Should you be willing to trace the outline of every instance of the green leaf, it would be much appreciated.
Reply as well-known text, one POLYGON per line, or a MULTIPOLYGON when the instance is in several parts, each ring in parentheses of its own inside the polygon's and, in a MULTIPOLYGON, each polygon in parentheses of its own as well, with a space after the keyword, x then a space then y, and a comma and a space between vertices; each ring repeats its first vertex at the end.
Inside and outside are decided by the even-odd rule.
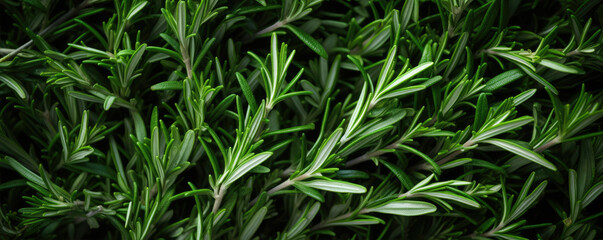
POLYGON ((336 180, 314 180, 310 181, 297 182, 298 184, 317 189, 326 191, 342 193, 350 193, 359 194, 364 193, 368 190, 363 186, 359 185, 348 182, 336 180))
POLYGON ((435 198, 437 198, 449 200, 465 205, 476 208, 480 208, 480 204, 474 200, 469 198, 468 197, 459 195, 449 191, 441 191, 437 192, 421 192, 420 195, 423 195, 435 198))
POLYGON ((541 84, 547 89, 549 90, 556 95, 560 94, 559 93, 555 87, 539 75, 531 69, 525 67, 521 65, 518 66, 529 76, 541 84))
POLYGON ((138 112, 132 111, 134 112, 131 112, 133 123, 134 121, 134 128, 136 136, 139 142, 142 142, 146 136, 146 125, 143 120, 141 116, 138 112))
POLYGON ((428 156, 422 152, 411 147, 401 144, 397 146, 399 147, 399 148, 410 152, 420 157, 429 163, 431 167, 432 167, 435 174, 439 175, 441 172, 440 166, 432 159, 428 156))
POLYGON ((465 54, 465 47, 469 38, 469 32, 463 32, 461 36, 455 45, 455 49, 451 57, 447 67, 444 74, 444 79, 448 79, 450 74, 460 62, 462 58, 461 58, 464 52, 465 54))
POLYGON ((530 98, 536 93, 536 89, 529 89, 513 97, 513 104, 514 106, 518 106, 530 98))
POLYGON ((325 200, 323 195, 319 192, 313 188, 306 186, 297 182, 294 182, 293 185, 296 189, 320 202, 324 202, 325 200))
POLYGON ((309 130, 314 130, 314 128, 315 128, 313 123, 309 123, 309 124, 299 126, 295 126, 290 128, 275 130, 276 131, 271 131, 262 135, 262 138, 271 136, 297 132, 309 130))
POLYGON ((288 29, 292 32, 313 51, 323 58, 328 58, 328 55, 326 51, 322 45, 315 39, 310 35, 302 30, 290 24, 287 24, 283 26, 288 29))
POLYGON ((325 226, 330 226, 328 227, 335 226, 360 226, 369 225, 380 224, 384 224, 383 220, 376 217, 374 217, 366 215, 361 215, 363 216, 358 216, 358 218, 349 220, 343 220, 326 224, 325 226))
POLYGON ((589 189, 582 199, 581 202, 581 207, 584 208, 586 207, 596 199, 603 191, 603 181, 601 181, 599 182, 589 189))
POLYGON ((521 237, 516 235, 500 233, 496 232, 498 233, 493 234, 493 236, 496 236, 503 239, 508 240, 530 240, 527 238, 521 237))
POLYGON ((582 40, 582 28, 579 22, 579 21, 575 15, 571 15, 570 18, 570 23, 571 29, 574 35, 576 41, 579 41, 581 38, 582 40))
POLYGON ((388 168, 399 180, 404 188, 409 189, 413 188, 413 184, 409 176, 402 170, 395 165, 384 160, 380 160, 379 162, 388 168))
POLYGON ((93 48, 85 46, 69 43, 67 45, 74 48, 81 50, 87 53, 92 57, 111 58, 111 57, 108 52, 103 51, 93 48))
POLYGON ((146 49, 147 45, 145 44, 141 44, 132 55, 129 60, 125 70, 125 74, 124 79, 126 82, 128 87, 132 82, 133 80, 134 79, 138 76, 134 74, 134 73, 146 49))
POLYGON ((361 123, 364 118, 367 112, 369 106, 365 103, 365 99, 370 98, 370 93, 368 98, 367 95, 367 84, 366 81, 362 88, 358 101, 356 101, 356 105, 349 120, 343 136, 341 141, 346 142, 352 138, 357 132, 355 131, 361 123))
POLYGON ((194 189, 196 190, 192 190, 180 193, 171 197, 170 200, 170 201, 174 201, 183 198, 193 196, 205 195, 206 196, 213 196, 213 191, 208 189, 194 189))
POLYGON ((427 62, 419 65, 409 70, 400 76, 395 78, 390 84, 389 83, 381 93, 385 93, 389 91, 403 83, 409 80, 413 77, 422 72, 433 65, 435 63, 431 62, 427 62))
POLYGON ((186 40, 185 40, 187 36, 186 33, 186 14, 187 16, 186 9, 186 2, 184 1, 179 1, 178 3, 176 15, 176 33, 181 44, 187 47, 186 40))
POLYGON ((495 54, 507 59, 508 60, 515 63, 518 66, 523 69, 524 68, 533 72, 535 72, 536 68, 529 62, 527 58, 513 53, 495 52, 495 54))
MULTIPOLYGON (((372 90, 372 80, 371 82, 370 77, 367 73, 364 66, 362 64, 362 58, 356 55, 346 55, 346 56, 356 67, 360 72, 362 77, 366 84, 367 83, 370 87, 371 92, 372 90)), ((333 82, 334 83, 330 85, 332 85, 335 83, 333 82)))
MULTIPOLYGON (((397 47, 395 44, 389 51, 384 63, 381 69, 377 83, 375 91, 378 93, 383 92, 382 90, 389 80, 394 73, 393 70, 395 66, 396 60, 397 47)), ((354 64, 358 65, 358 62, 354 64)), ((349 58, 352 59, 354 58, 349 58)))
POLYGON ((462 98, 461 94, 465 88, 466 84, 467 86, 467 81, 462 81, 450 92, 452 93, 447 94, 444 100, 441 104, 441 113, 444 115, 450 111, 460 98, 462 98))
MULTIPOLYGON (((261 110, 262 111, 257 111, 253 118, 245 126, 245 130, 243 135, 240 139, 240 146, 237 150, 238 155, 234 157, 235 164, 239 160, 238 157, 241 157, 243 149, 245 149, 250 146, 254 139, 259 133, 262 121, 264 120, 264 115, 265 111, 261 110)), ((262 102, 259 107, 259 109, 264 109, 265 104, 262 102)), ((249 121, 248 117, 245 121, 249 121)), ((238 117, 241 118, 243 117, 238 117)))
POLYGON ((103 109, 106 111, 108 111, 111 107, 116 98, 115 96, 107 96, 104 101, 103 105, 103 109))
POLYGON ((190 158, 190 155, 193 150, 194 142, 194 138, 195 134, 194 130, 188 130, 185 134, 185 135, 181 142, 179 147, 179 151, 175 159, 170 159, 171 163, 167 170, 171 170, 190 158))
POLYGON ((165 54, 173 58, 174 59, 181 61, 181 55, 175 51, 160 47, 152 46, 148 46, 146 49, 147 51, 152 52, 156 52, 161 54, 165 54))
POLYGON ((82 118, 80 122, 80 128, 79 133, 77 139, 77 143, 75 148, 82 148, 87 141, 88 131, 88 115, 89 111, 84 111, 82 114, 82 118))
POLYGON ((579 116, 575 118, 569 119, 569 125, 565 130, 564 137, 568 138, 571 137, 596 121, 600 118, 603 117, 603 109, 598 110, 590 112, 586 114, 579 116))
POLYGON ((125 183, 127 182, 126 177, 126 173, 123 167, 123 166, 119 152, 117 148, 117 144, 113 138, 110 138, 110 155, 113 162, 114 167, 116 168, 117 174, 118 185, 124 190, 129 190, 129 186, 125 183))
POLYGON ((473 129, 480 129, 485 122, 486 122, 489 109, 488 104, 487 97, 485 93, 481 93, 478 98, 475 113, 474 121, 473 125, 473 129))
POLYGON ((252 112, 256 112, 258 107, 252 91, 247 81, 242 74, 241 74, 237 72, 235 74, 244 96, 251 109, 252 112))
POLYGON ((404 216, 416 216, 423 215, 435 212, 437 210, 436 206, 430 203, 420 201, 406 200, 400 200, 396 201, 393 201, 379 207, 373 208, 368 209, 369 212, 374 212, 404 216))
POLYGON ((89 146, 85 146, 75 151, 70 154, 69 159, 67 163, 71 164, 80 163, 84 161, 88 161, 87 156, 93 153, 94 151, 94 149, 93 148, 89 146))
POLYGON ((12 180, 1 183, 0 184, 0 190, 14 189, 27 186, 27 181, 24 179, 15 179, 17 180, 12 180))
POLYGON ((181 81, 165 81, 153 85, 151 86, 151 90, 155 91, 164 90, 181 90, 183 89, 183 85, 181 81))
POLYGON ((20 83, 11 77, 5 74, 0 74, 0 82, 4 83, 5 84, 15 92, 20 98, 25 99, 27 96, 26 92, 20 83))
POLYGON ((441 169, 449 169, 464 165, 473 161, 471 158, 463 158, 455 160, 454 160, 441 165, 441 169))
POLYGON ((541 155, 537 153, 523 147, 518 144, 506 140, 498 139, 490 139, 488 140, 484 140, 483 142, 495 145, 508 151, 520 156, 533 162, 543 166, 551 170, 555 171, 558 169, 553 164, 548 161, 541 155))
POLYGON ((389 98, 401 97, 402 96, 417 92, 425 89, 427 87, 423 85, 417 85, 415 86, 411 86, 402 88, 391 92, 382 96, 380 99, 381 100, 389 98))
POLYGON ((86 162, 82 163, 68 166, 72 169, 77 169, 81 171, 87 172, 92 174, 102 176, 108 179, 115 180, 116 173, 115 170, 103 164, 91 162, 86 162))
POLYGON ((148 2, 147 1, 143 1, 136 4, 135 6, 131 7, 131 8, 126 18, 126 20, 130 21, 132 18, 146 6, 148 2))
POLYGON ((402 11, 400 15, 402 16, 400 20, 400 32, 405 32, 412 16, 416 22, 415 14, 415 12, 418 17, 419 2, 416 0, 407 0, 406 2, 405 0, 403 7, 402 6, 402 11))
POLYGON ((500 134, 513 130, 533 121, 533 118, 528 116, 524 116, 519 118, 504 122, 491 126, 485 128, 476 133, 476 135, 471 141, 476 143, 500 134))
POLYGON ((510 83, 511 83, 525 75, 523 71, 519 69, 513 69, 500 74, 494 77, 487 82, 486 81, 485 86, 483 89, 484 91, 491 92, 496 90, 510 83))
POLYGON ((75 98, 91 102, 100 103, 104 104, 104 99, 102 99, 93 95, 83 93, 75 91, 71 91, 67 92, 67 94, 75 98))
POLYGON ((228 186, 254 168, 259 165, 271 156, 273 154, 270 152, 265 152, 257 154, 256 155, 247 160, 245 160, 231 173, 229 175, 227 179, 224 184, 224 185, 228 186))
POLYGON ((357 170, 340 170, 338 171, 337 172, 337 176, 338 178, 351 179, 369 179, 370 177, 366 172, 357 170))
POLYGON ((480 39, 480 40, 485 37, 488 36, 489 30, 493 25, 494 21, 498 18, 498 14, 496 13, 501 4, 500 4, 496 1, 492 1, 488 2, 490 6, 489 6, 480 24, 477 28, 478 29, 476 39, 480 39))
POLYGON ((561 72, 573 74, 581 74, 585 73, 582 70, 572 67, 556 62, 546 59, 540 59, 542 60, 538 63, 541 65, 554 70, 561 72))
POLYGON ((43 187, 46 185, 41 177, 30 170, 26 168, 14 159, 12 157, 6 156, 5 159, 7 162, 9 166, 10 166, 29 181, 43 187))
POLYGON ((312 222, 319 210, 321 205, 319 202, 315 202, 311 205, 307 203, 305 210, 295 223, 290 229, 287 233, 287 237, 292 237, 297 235, 307 228, 306 227, 312 222))
POLYGON ((267 207, 262 207, 255 213, 247 223, 243 229, 242 231, 239 239, 243 240, 247 240, 251 239, 257 230, 264 219, 265 216, 267 212, 267 207))
POLYGON ((583 135, 582 135, 565 139, 563 139, 563 142, 569 142, 581 140, 585 139, 592 138, 603 135, 603 131, 599 131, 597 132, 588 133, 583 135))
POLYGON ((470 185, 471 183, 466 181, 452 180, 440 182, 436 182, 428 185, 424 185, 428 182, 436 175, 432 174, 431 175, 413 187, 409 192, 413 193, 417 193, 431 190, 432 191, 436 191, 448 186, 461 186, 470 185))
POLYGON ((508 218, 505 222, 508 223, 516 219, 522 215, 527 211, 527 209, 531 207, 544 191, 547 185, 547 181, 544 181, 540 184, 533 191, 521 201, 516 204, 511 211, 511 213, 508 218))
POLYGON ((341 138, 342 130, 343 129, 339 128, 338 129, 334 131, 328 139, 323 143, 321 147, 318 151, 315 158, 310 167, 306 173, 308 174, 312 174, 322 167, 323 165, 330 155, 334 148, 341 138))
POLYGON ((568 172, 568 178, 569 192, 568 190, 570 204, 570 208, 572 209, 576 208, 574 207, 577 203, 576 201, 578 198, 578 194, 577 189, 578 191, 577 180, 576 171, 572 169, 571 168, 568 172))

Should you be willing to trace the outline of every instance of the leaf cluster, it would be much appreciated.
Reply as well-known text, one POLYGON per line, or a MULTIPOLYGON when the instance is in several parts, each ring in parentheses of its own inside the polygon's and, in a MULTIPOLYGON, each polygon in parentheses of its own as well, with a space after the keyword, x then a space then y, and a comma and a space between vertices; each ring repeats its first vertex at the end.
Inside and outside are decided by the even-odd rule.
POLYGON ((67 0, 0 0, 0 165, 0 239, 502 239, 601 239, 603 210, 597 205, 603 192, 603 132, 601 128, 603 63, 603 7, 600 0, 570 1, 468 0, 404 0, 382 1, 354 0, 227 0, 67 0))

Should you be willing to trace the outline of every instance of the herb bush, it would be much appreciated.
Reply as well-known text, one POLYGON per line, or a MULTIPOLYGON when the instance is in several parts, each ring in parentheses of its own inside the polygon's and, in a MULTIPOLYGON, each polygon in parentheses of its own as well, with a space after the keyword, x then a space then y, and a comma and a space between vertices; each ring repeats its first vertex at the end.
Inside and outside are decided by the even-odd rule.
POLYGON ((4 15, 0 27, 0 238, 5 239, 498 239, 603 239, 600 205, 603 188, 603 133, 601 129, 602 41, 603 6, 600 0, 572 1, 466 0, 345 1, 297 0, 105 1, 0 0, 4 15))

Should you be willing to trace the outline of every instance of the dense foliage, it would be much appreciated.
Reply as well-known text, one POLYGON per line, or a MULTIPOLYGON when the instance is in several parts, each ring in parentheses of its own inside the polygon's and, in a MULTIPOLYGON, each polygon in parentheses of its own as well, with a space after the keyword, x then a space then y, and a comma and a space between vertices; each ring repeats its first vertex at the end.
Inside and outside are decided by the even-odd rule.
POLYGON ((0 0, 2 10, 0 27, 0 239, 520 239, 602 239, 603 132, 601 128, 603 71, 602 37, 603 5, 601 0, 568 1, 472 0, 280 0, 190 0, 186 1, 96 0, 0 0))

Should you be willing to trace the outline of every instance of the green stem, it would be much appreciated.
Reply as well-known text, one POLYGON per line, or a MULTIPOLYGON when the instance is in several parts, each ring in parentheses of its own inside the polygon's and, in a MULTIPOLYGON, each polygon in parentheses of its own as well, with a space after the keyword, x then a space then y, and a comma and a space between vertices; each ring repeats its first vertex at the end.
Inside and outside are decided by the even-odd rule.
MULTIPOLYGON (((293 179, 288 179, 284 181, 268 191, 267 192, 268 195, 271 195, 292 185, 297 181, 301 181, 308 178, 313 176, 314 175, 303 174, 293 179)), ((252 205, 256 203, 259 197, 260 196, 257 197, 251 201, 249 205, 252 205)))
POLYGON ((267 33, 271 32, 287 24, 287 20, 286 19, 278 21, 262 30, 256 33, 255 36, 258 36, 267 33))
POLYGON ((185 66, 187 74, 187 77, 192 80, 192 73, 191 60, 188 51, 188 47, 181 44, 180 46, 181 50, 182 60, 185 66))
POLYGON ((549 148, 560 143, 561 143, 561 139, 558 135, 557 137, 535 149, 534 151, 540 153, 549 148))
POLYGON ((215 198, 214 204, 212 209, 212 213, 216 214, 221 205, 221 203, 225 194, 226 194, 226 190, 227 188, 223 186, 220 186, 218 189, 217 193, 214 193, 214 200, 215 198))
POLYGON ((487 237, 493 237, 495 233, 504 227, 504 226, 505 225, 501 224, 499 225, 495 228, 483 234, 482 235, 482 236, 487 237))

